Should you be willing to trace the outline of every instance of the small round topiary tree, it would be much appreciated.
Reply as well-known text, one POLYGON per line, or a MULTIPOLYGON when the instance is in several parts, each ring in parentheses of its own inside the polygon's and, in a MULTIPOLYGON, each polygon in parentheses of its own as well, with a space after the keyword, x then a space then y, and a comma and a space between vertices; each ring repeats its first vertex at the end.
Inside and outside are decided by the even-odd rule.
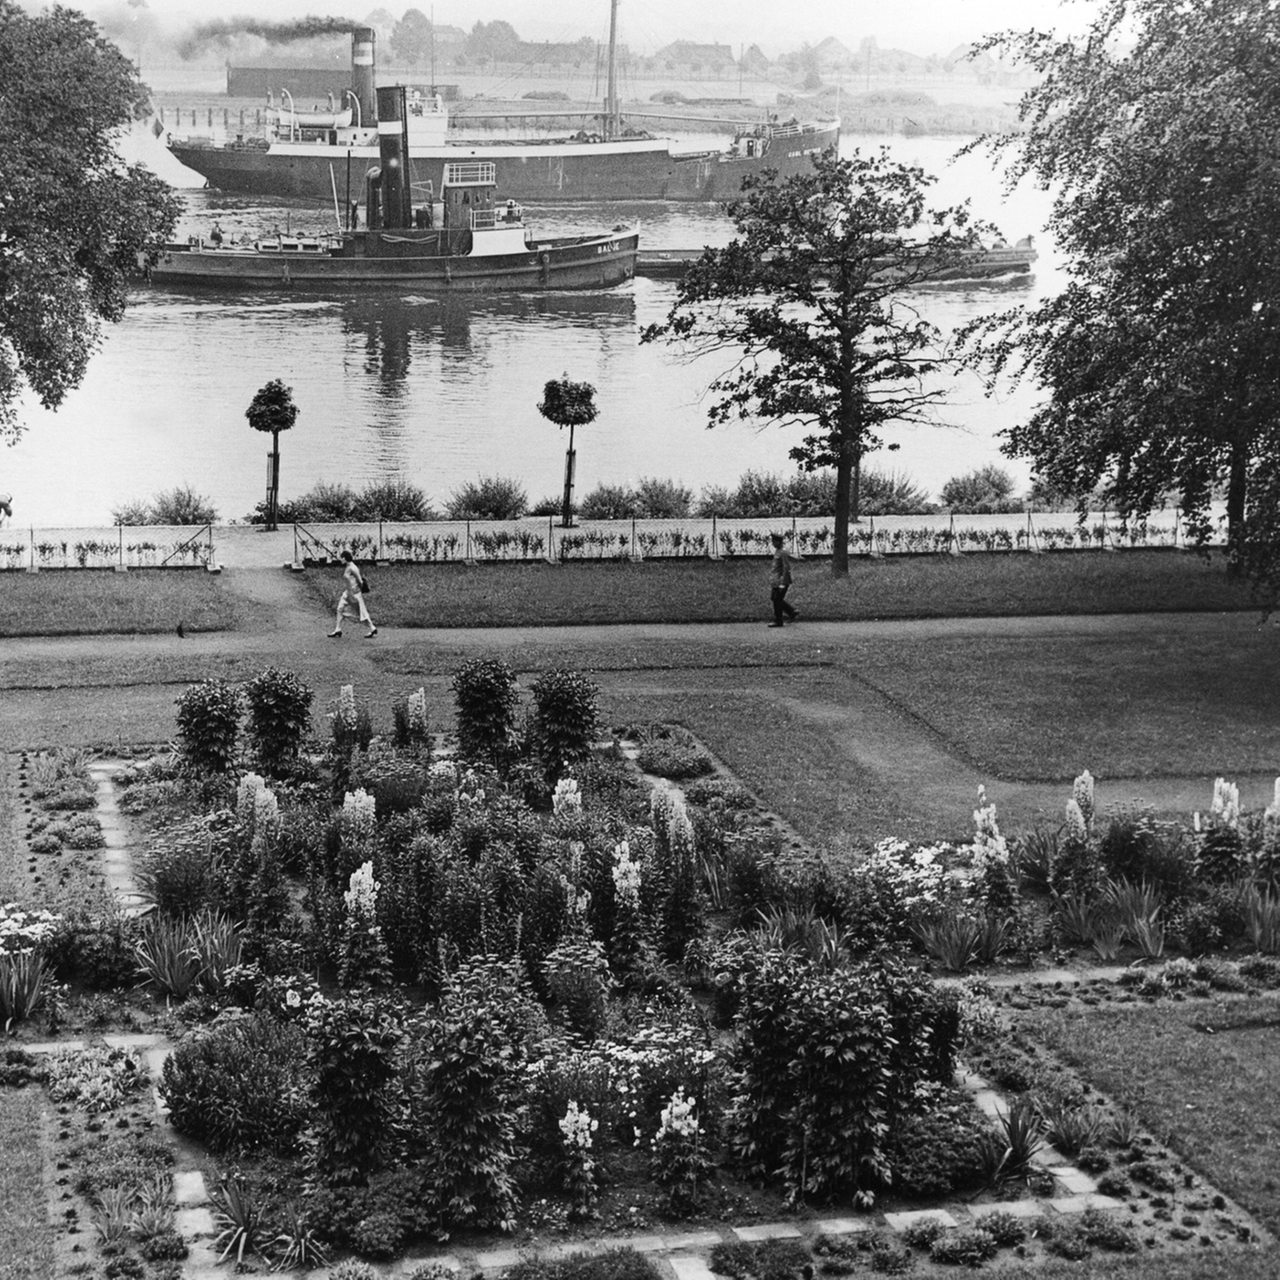
POLYGON ((541 415, 561 428, 568 426, 570 431, 566 461, 565 482, 562 506, 562 525, 567 527, 572 525, 572 499, 576 462, 576 453, 574 447, 574 430, 577 425, 586 425, 594 421, 599 413, 594 400, 595 388, 589 383, 572 381, 566 372, 561 379, 548 381, 544 387, 543 399, 537 406, 541 415))
POLYGON ((255 395, 245 415, 251 427, 257 431, 270 432, 272 436, 271 467, 271 478, 267 500, 266 527, 272 530, 276 529, 279 488, 279 432, 293 428, 299 409, 293 402, 291 389, 275 378, 263 386, 255 395))

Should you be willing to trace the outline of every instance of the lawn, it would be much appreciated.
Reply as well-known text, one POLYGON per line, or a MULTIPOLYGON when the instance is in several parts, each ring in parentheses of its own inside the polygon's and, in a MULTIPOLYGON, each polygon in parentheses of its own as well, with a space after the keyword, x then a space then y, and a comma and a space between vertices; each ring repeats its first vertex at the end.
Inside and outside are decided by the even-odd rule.
MULTIPOLYGON (((848 579, 833 579, 828 559, 800 564, 790 596, 806 618, 843 620, 1125 613, 1258 608, 1247 586, 1227 580, 1219 557, 1211 563, 1191 554, 1168 551, 1131 551, 1112 554, 1086 552, 1043 555, 983 554, 855 559, 848 579)), ((722 622, 763 620, 769 614, 767 560, 688 560, 625 563, 392 565, 370 574, 377 589, 368 602, 380 625, 433 628, 573 625, 633 622, 722 622)), ((332 573, 309 572, 305 583, 317 600, 332 605, 332 573)))
POLYGON ((0 1280, 48 1280, 55 1272, 53 1245, 47 1225, 40 1136, 40 1114, 42 1091, 34 1085, 18 1089, 0 1088, 0 1134, 4 1135, 5 1158, 0 1163, 0 1280))
POLYGON ((91 570, 59 570, 30 574, 16 572, 5 574, 6 608, 0 619, 0 638, 65 635, 165 633, 173 631, 180 621, 188 632, 218 630, 227 626, 231 610, 226 601, 221 579, 202 570, 132 570, 126 573, 91 570))
POLYGON ((1135 1108, 1144 1125, 1218 1187, 1256 1215, 1271 1232, 1280 1231, 1280 1167, 1276 1166, 1280 1139, 1280 1087, 1274 1069, 1280 1050, 1280 1002, 1262 998, 1229 1003, 1073 1008, 1039 1010, 1018 1015, 1027 1028, 1110 1097, 1135 1108))

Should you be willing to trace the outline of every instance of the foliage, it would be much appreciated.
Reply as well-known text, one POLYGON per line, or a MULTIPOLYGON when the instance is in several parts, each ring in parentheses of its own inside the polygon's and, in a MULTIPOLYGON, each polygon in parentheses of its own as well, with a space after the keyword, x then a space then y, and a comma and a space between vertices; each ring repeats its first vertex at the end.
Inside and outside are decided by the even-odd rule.
POLYGON ((509 1227, 514 1217, 517 1149, 514 1107, 517 1059, 503 1011, 501 988, 485 981, 477 970, 449 988, 436 1011, 424 1013, 412 1026, 405 1075, 413 1143, 422 1161, 423 1198, 447 1230, 461 1225, 509 1227))
POLYGON ((518 480, 495 476, 482 478, 474 482, 469 482, 458 489, 449 497, 445 509, 447 517, 452 520, 472 519, 477 520, 515 520, 524 515, 528 505, 526 491, 518 480))
MULTIPOLYGON (((366 522, 379 520, 413 522, 428 521, 440 518, 421 489, 400 478, 372 481, 359 492, 342 483, 319 482, 310 490, 296 498, 280 502, 277 509, 277 518, 281 523, 366 522)), ((258 503, 253 513, 246 518, 252 523, 264 523, 268 517, 266 500, 258 503)))
POLYGON ((894 1127, 886 1148, 886 1159, 891 1175, 890 1186, 894 1192, 918 1199, 943 1199, 981 1184, 984 1174, 983 1142, 991 1131, 966 1094, 948 1090, 933 1098, 917 1113, 906 1116, 894 1127))
POLYGON ((498 763, 506 759, 510 751, 515 728, 515 716, 518 703, 515 674, 505 660, 479 658, 464 663, 455 671, 451 684, 455 697, 456 719, 459 753, 462 759, 498 763))
POLYGON ((1078 37, 1038 31, 992 37, 978 48, 1022 63, 1033 78, 1019 105, 1019 125, 997 143, 1011 157, 1010 180, 1029 175, 1055 194, 1048 230, 1063 254, 1069 283, 1057 296, 975 326, 995 369, 1030 375, 1047 393, 1039 408, 1008 434, 1007 452, 1030 459, 1039 477, 1056 490, 1085 495, 1104 482, 1119 510, 1140 521, 1170 491, 1177 492, 1189 537, 1203 544, 1217 528, 1211 505, 1225 488, 1229 564, 1260 580, 1274 577, 1280 540, 1280 495, 1276 404, 1280 379, 1280 312, 1275 305, 1280 192, 1271 180, 1276 89, 1268 69, 1280 44, 1280 13, 1266 0, 1186 5, 1179 0, 1110 0, 1078 37))
POLYGON ((598 688, 590 678, 580 672, 559 668, 554 668, 541 674, 531 687, 533 704, 528 731, 529 745, 542 765, 547 785, 551 786, 574 765, 586 759, 589 755, 598 725, 598 688))
POLYGON ((588 425, 598 417, 598 408, 594 402, 595 388, 589 383, 572 381, 566 373, 561 379, 550 380, 544 385, 543 399, 537 407, 541 415, 559 427, 588 425))
POLYGON ((992 464, 946 481, 941 492, 942 505, 957 513, 1007 513, 1022 510, 1022 503, 1012 496, 1013 479, 1006 471, 992 464))
POLYGON ((275 434, 291 429, 296 421, 299 410, 292 397, 292 391, 278 379, 272 379, 256 392, 244 416, 253 430, 275 434))
POLYGON ((47 1065, 47 1084, 50 1098, 55 1102, 72 1103, 91 1113, 116 1111, 130 1096, 143 1090, 149 1081, 145 1069, 133 1055, 124 1049, 104 1046, 95 1046, 86 1049, 61 1051, 50 1056, 47 1065))
POLYGON ((637 764, 644 772, 679 781, 704 776, 714 771, 714 762, 706 750, 695 743, 686 743, 672 738, 658 737, 648 739, 641 744, 637 757, 637 764))
POLYGON ((243 685, 249 716, 249 732, 258 765, 271 776, 287 775, 300 750, 303 739, 310 726, 310 708, 314 695, 313 690, 291 672, 269 666, 243 685))
POLYGON ((958 208, 926 215, 924 172, 890 162, 887 152, 841 159, 833 151, 814 158, 812 171, 778 182, 775 170, 745 178, 742 195, 727 207, 739 235, 725 248, 709 249, 681 276, 676 301, 664 322, 644 329, 641 341, 670 340, 694 351, 740 349, 743 356, 712 381, 708 420, 714 426, 738 417, 813 428, 791 455, 806 468, 836 468, 833 570, 847 575, 849 521, 858 517, 855 477, 865 456, 882 446, 881 429, 895 421, 917 421, 940 393, 921 381, 943 363, 936 332, 895 296, 955 260, 969 240, 967 211, 958 208))
POLYGON ((216 1225, 220 1228, 212 1246, 215 1250, 222 1249, 217 1261, 223 1262, 234 1253, 237 1267, 243 1266, 246 1253, 260 1253, 265 1242, 265 1226, 260 1209, 252 1202, 238 1178, 230 1174, 215 1189, 212 1196, 215 1207, 216 1225))
POLYGON ((0 147, 6 157, 6 199, 0 213, 0 242, 5 243, 5 282, 0 301, 0 437, 15 439, 22 429, 17 416, 22 390, 28 386, 47 409, 56 409, 83 378, 89 358, 101 340, 102 323, 119 321, 126 306, 126 280, 141 250, 171 233, 181 204, 164 182, 141 165, 123 165, 115 146, 116 133, 146 114, 147 93, 127 55, 100 35, 94 23, 72 9, 56 8, 36 14, 6 0, 0 6, 0 63, 6 70, 0 97, 0 147))
POLYGON ((236 687, 221 679, 214 678, 202 681, 187 688, 177 700, 177 721, 180 755, 185 765, 200 775, 222 776, 229 772, 234 762, 241 710, 241 696, 236 687))
POLYGON ((187 1034, 165 1061, 158 1087, 175 1129, 219 1152, 263 1148, 283 1152, 291 1150, 306 1120, 302 1074, 307 1048, 301 1030, 264 1014, 233 1013, 187 1034))
POLYGON ((187 485, 159 492, 148 501, 135 500, 111 511, 112 524, 131 526, 148 525, 180 526, 209 524, 217 521, 218 513, 209 500, 187 485))
POLYGON ((992 1234, 981 1227, 943 1235, 932 1244, 931 1253, 933 1261, 942 1265, 963 1265, 975 1267, 994 1257, 998 1249, 997 1243, 992 1234))
POLYGON ((306 1026, 308 1041, 307 1074, 309 1078, 312 1123, 306 1135, 308 1164, 315 1178, 328 1185, 360 1185, 380 1167, 389 1153, 394 1111, 394 1086, 397 1076, 396 1051, 403 1037, 402 1025, 385 1004, 367 995, 335 1000, 315 998, 308 1007, 306 1026))

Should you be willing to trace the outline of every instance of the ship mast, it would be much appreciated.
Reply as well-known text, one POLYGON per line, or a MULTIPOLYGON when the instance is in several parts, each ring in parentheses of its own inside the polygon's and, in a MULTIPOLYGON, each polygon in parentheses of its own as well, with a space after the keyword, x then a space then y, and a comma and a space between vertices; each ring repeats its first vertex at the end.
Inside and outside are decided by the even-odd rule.
POLYGON ((616 73, 616 35, 618 0, 611 1, 607 72, 607 89, 605 107, 605 139, 615 139, 620 133, 620 112, 617 94, 616 73))

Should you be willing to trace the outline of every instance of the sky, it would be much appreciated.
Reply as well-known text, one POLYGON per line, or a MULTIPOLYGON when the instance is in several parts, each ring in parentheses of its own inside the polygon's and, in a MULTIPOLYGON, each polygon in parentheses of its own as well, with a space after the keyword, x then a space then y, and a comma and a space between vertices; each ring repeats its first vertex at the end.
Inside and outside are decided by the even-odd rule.
MULTIPOLYGON (((894 0, 887 4, 858 0, 811 0, 794 6, 761 0, 619 0, 619 38, 638 53, 649 53, 675 39, 726 44, 733 48, 756 43, 770 56, 833 36, 854 49, 865 36, 874 36, 881 47, 897 47, 925 55, 948 53, 958 45, 996 30, 1062 26, 1076 28, 1096 10, 1099 0, 894 0)), ((476 21, 506 20, 527 40, 571 40, 583 36, 607 38, 610 0, 451 0, 258 0, 247 3, 223 0, 213 13, 186 0, 82 0, 69 2, 92 16, 108 7, 117 11, 144 10, 164 28, 192 26, 213 16, 223 20, 246 14, 265 21, 286 21, 312 14, 363 19, 375 8, 384 8, 398 17, 408 8, 417 8, 439 23, 469 30, 476 21)))

